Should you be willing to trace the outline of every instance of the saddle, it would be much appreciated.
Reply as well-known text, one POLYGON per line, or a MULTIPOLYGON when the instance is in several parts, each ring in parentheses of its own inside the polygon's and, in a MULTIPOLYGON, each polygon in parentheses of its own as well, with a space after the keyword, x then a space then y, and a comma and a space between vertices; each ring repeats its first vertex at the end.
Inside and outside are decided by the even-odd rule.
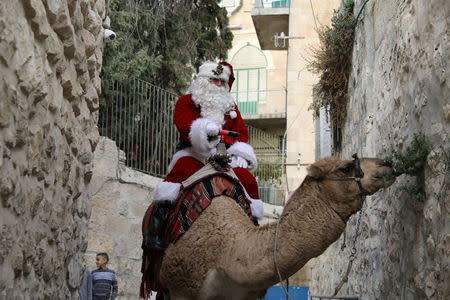
MULTIPOLYGON (((217 170, 213 165, 208 163, 202 168, 182 183, 180 191, 170 215, 164 238, 165 244, 175 243, 187 231, 206 208, 210 205, 214 198, 223 195, 227 196, 233 199, 239 204, 250 219, 257 225, 257 221, 252 215, 250 204, 250 197, 231 168, 227 169, 217 170)), ((140 296, 145 299, 151 295, 151 290, 159 292, 163 292, 164 288, 159 281, 159 273, 164 255, 164 251, 157 251, 146 248, 147 238, 146 233, 150 223, 151 215, 156 203, 152 203, 145 213, 142 227, 143 237, 142 247, 143 251, 143 258, 141 272, 143 273, 140 291, 140 296)))

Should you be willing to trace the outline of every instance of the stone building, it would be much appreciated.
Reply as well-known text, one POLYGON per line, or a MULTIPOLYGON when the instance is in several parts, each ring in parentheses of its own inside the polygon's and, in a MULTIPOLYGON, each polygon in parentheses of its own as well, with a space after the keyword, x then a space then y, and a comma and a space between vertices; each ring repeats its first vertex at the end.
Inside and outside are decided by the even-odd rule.
MULTIPOLYGON (((357 23, 354 43, 349 91, 350 100, 347 106, 348 113, 343 130, 342 150, 337 154, 343 158, 350 158, 352 153, 358 152, 360 156, 386 157, 393 150, 404 150, 411 141, 414 133, 423 132, 430 140, 433 150, 427 158, 425 187, 427 199, 423 202, 413 199, 401 187, 415 179, 402 174, 389 189, 366 199, 362 215, 359 236, 356 243, 357 253, 348 282, 341 290, 340 295, 358 295, 362 299, 450 299, 450 198, 449 179, 450 85, 449 60, 450 50, 449 35, 450 3, 444 0, 424 1, 399 1, 368 1, 357 23)), ((311 289, 312 294, 331 295, 346 270, 351 244, 355 236, 357 215, 352 217, 347 225, 347 248, 341 252, 342 237, 317 259, 313 267, 311 289)), ((355 4, 355 16, 365 1, 357 0, 355 4)))
MULTIPOLYGON (((279 136, 285 143, 286 166, 283 181, 288 191, 293 192, 302 182, 306 174, 307 166, 315 161, 315 130, 312 112, 308 110, 312 100, 312 89, 318 78, 307 69, 307 59, 313 46, 320 41, 315 27, 330 23, 334 8, 338 8, 341 1, 337 0, 289 1, 259 0, 224 0, 220 3, 229 11, 230 27, 234 35, 233 46, 228 55, 238 75, 232 89, 241 112, 246 123, 279 136), (274 42, 275 36, 286 36, 274 42)), ((291 284, 308 286, 311 279, 310 266, 309 264, 291 278, 291 284)), ((265 206, 265 213, 274 210, 265 206)), ((279 212, 283 207, 278 207, 279 212)))
POLYGON ((78 299, 77 290, 81 282, 84 256, 87 246, 87 232, 90 213, 89 196, 89 186, 92 175, 93 153, 98 141, 97 120, 98 98, 101 88, 99 74, 102 62, 103 40, 102 17, 105 11, 104 0, 82 0, 78 1, 58 0, 25 0, 19 1, 5 0, 0 2, 0 196, 0 299, 78 299))

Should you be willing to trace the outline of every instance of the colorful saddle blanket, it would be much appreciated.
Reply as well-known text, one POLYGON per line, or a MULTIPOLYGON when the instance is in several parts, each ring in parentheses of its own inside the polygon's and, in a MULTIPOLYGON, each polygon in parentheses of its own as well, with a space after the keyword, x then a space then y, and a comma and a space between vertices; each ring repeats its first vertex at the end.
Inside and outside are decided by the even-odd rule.
MULTIPOLYGON (((174 208, 170 214, 167 229, 166 227, 165 240, 166 244, 175 243, 192 225, 201 214, 211 203, 215 197, 225 195, 233 199, 241 206, 252 221, 255 222, 252 216, 249 197, 245 190, 233 172, 213 172, 207 165, 183 183, 174 208)), ((150 295, 152 290, 162 292, 164 289, 158 281, 160 269, 164 252, 151 250, 146 247, 147 238, 146 234, 149 228, 151 216, 155 203, 152 203, 145 214, 142 227, 143 237, 143 258, 141 272, 143 273, 140 292, 141 297, 145 299, 150 295)))

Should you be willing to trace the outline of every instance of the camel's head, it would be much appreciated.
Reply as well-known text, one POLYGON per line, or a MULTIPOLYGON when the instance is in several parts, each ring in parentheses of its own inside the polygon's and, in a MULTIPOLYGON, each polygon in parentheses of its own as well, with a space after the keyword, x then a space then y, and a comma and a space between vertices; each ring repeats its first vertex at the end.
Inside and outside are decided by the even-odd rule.
POLYGON ((330 193, 328 199, 350 208, 352 213, 358 211, 361 205, 360 200, 361 191, 365 194, 370 195, 382 188, 388 187, 396 180, 392 173, 392 169, 384 160, 375 158, 359 158, 361 173, 359 173, 357 165, 354 160, 344 160, 334 157, 327 157, 311 165, 308 171, 308 175, 316 180, 320 189, 325 193, 330 193), (357 176, 363 176, 360 179, 361 186, 358 185, 357 176))

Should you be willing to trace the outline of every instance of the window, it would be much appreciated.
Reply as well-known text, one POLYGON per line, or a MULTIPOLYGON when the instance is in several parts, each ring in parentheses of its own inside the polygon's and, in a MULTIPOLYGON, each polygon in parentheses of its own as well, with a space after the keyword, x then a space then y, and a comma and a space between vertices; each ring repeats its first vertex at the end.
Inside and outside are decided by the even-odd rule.
POLYGON ((219 4, 220 7, 232 8, 236 7, 237 4, 235 3, 239 0, 221 0, 219 4))
POLYGON ((258 114, 257 107, 259 102, 265 102, 267 97, 267 67, 266 58, 260 49, 251 45, 247 45, 240 49, 234 56, 231 62, 233 66, 236 80, 232 87, 231 91, 242 114, 258 114))

